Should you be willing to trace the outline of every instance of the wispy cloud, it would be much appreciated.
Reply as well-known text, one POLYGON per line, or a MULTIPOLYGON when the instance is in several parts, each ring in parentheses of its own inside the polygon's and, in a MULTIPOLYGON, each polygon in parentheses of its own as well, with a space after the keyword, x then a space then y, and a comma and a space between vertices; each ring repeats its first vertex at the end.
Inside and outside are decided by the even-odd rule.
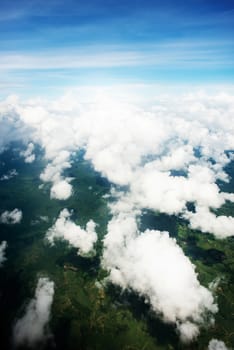
POLYGON ((60 69, 102 68, 120 67, 137 66, 169 67, 194 68, 212 68, 220 66, 233 67, 233 53, 231 41, 196 41, 177 41, 158 44, 147 45, 111 46, 106 45, 99 47, 97 45, 84 47, 79 49, 69 48, 39 51, 31 53, 26 51, 22 52, 2 52, 0 59, 0 70, 40 70, 47 69, 51 70, 60 69))

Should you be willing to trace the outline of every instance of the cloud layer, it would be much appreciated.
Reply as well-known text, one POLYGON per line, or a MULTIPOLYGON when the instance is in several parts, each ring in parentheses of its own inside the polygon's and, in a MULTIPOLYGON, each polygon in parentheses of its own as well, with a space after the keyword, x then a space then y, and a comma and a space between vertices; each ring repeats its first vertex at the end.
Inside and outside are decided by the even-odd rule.
POLYGON ((15 346, 19 346, 26 345, 32 347, 44 342, 49 336, 48 323, 50 318, 51 306, 53 301, 54 291, 54 283, 47 278, 39 278, 36 289, 35 293, 35 297, 31 300, 27 307, 24 315, 22 318, 18 319, 14 327, 13 334, 13 338, 15 346))
POLYGON ((21 126, 17 135, 22 137, 22 130, 33 130, 30 134, 31 141, 26 151, 26 158, 31 160, 33 143, 40 143, 44 150, 48 164, 41 176, 41 180, 51 182, 51 198, 66 200, 72 193, 72 179, 66 178, 63 174, 71 165, 71 155, 79 149, 85 149, 85 158, 91 161, 95 169, 115 184, 129 186, 129 200, 140 208, 148 208, 171 214, 180 214, 190 222, 192 228, 197 228, 204 232, 212 232, 219 238, 231 236, 234 232, 233 218, 220 218, 211 214, 210 209, 217 209, 228 200, 234 201, 234 195, 222 193, 216 184, 217 180, 228 181, 228 177, 224 170, 233 155, 229 151, 234 149, 234 120, 233 116, 234 104, 232 95, 225 93, 213 95, 198 93, 176 96, 160 96, 149 106, 145 108, 117 102, 107 96, 100 94, 96 96, 93 103, 83 104, 78 102, 76 96, 71 93, 48 104, 38 100, 23 103, 15 98, 9 98, 0 105, 1 123, 5 121, 8 128, 13 117, 15 125, 21 126), (188 211, 187 202, 193 202, 195 206, 195 214, 188 211), (211 222, 208 226, 203 216, 208 215, 211 222))
POLYGON ((78 255, 84 255, 89 253, 92 251, 97 240, 97 235, 95 229, 96 224, 91 220, 87 223, 86 228, 87 229, 83 229, 78 225, 71 221, 70 217, 71 215, 67 209, 63 209, 60 213, 54 225, 47 231, 46 237, 52 245, 58 239, 62 239, 67 241, 72 246, 78 249, 78 255))
POLYGON ((0 216, 0 223, 7 224, 16 224, 21 222, 23 216, 22 211, 16 208, 14 210, 10 211, 4 211, 0 216))

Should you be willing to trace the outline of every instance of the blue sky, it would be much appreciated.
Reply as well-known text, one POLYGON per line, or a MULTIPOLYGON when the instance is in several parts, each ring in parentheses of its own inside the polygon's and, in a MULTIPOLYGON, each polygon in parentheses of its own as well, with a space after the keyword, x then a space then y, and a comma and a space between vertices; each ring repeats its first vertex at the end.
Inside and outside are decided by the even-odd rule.
POLYGON ((0 93, 26 93, 39 94, 43 91, 50 94, 69 86, 113 84, 194 84, 205 84, 232 83, 234 75, 234 1, 168 0, 163 1, 151 0, 88 0, 84 1, 66 0, 0 0, 0 70, 1 76, 0 93))

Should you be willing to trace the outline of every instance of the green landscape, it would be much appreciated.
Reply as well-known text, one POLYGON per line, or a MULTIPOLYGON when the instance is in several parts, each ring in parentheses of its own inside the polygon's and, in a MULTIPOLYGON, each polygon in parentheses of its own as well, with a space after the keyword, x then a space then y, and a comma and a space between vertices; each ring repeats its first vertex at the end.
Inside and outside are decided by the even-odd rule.
MULTIPOLYGON (((145 210, 139 219, 142 229, 150 228, 169 231, 195 266, 201 284, 208 287, 213 283, 213 289, 219 310, 215 317, 215 324, 202 328, 199 337, 193 342, 187 345, 180 342, 174 325, 162 323, 159 315, 152 312, 149 304, 131 290, 123 291, 118 287, 104 281, 109 273, 101 268, 102 242, 110 215, 107 196, 110 192, 111 184, 98 173, 94 171, 88 161, 84 160, 82 153, 77 154, 71 168, 67 170, 69 176, 73 177, 73 194, 66 202, 49 198, 49 184, 39 189, 41 183, 39 175, 45 165, 42 152, 38 150, 37 160, 32 164, 26 164, 19 156, 18 148, 14 146, 1 154, 1 175, 12 169, 17 169, 18 175, 13 178, 0 183, 0 211, 22 208, 23 214, 22 223, 15 225, 0 225, 0 241, 6 240, 8 244, 6 261, 0 271, 0 325, 3 347, 0 349, 9 349, 12 344, 12 331, 15 320, 22 315, 25 306, 34 295, 37 279, 44 276, 48 277, 55 282, 55 291, 49 327, 50 336, 44 348, 88 350, 119 349, 127 350, 180 349, 206 349, 211 338, 222 339, 230 349, 234 344, 234 237, 218 240, 212 235, 190 229, 185 221, 176 217, 145 210), (52 247, 45 238, 45 234, 63 207, 73 210, 72 219, 83 227, 91 217, 97 224, 98 240, 95 247, 97 255, 82 257, 77 255, 77 250, 71 247, 64 241, 57 241, 52 247)), ((233 213, 234 205, 229 203, 219 209, 220 213, 229 215, 233 213)), ((227 170, 233 175, 233 162, 227 170)), ((227 190, 234 191, 232 181, 227 190)))

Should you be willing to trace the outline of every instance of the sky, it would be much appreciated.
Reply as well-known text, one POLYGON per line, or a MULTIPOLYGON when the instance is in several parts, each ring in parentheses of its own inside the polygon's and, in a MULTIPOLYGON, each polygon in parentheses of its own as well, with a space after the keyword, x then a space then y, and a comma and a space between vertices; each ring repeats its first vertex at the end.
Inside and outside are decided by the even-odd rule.
POLYGON ((234 48, 234 1, 194 0, 183 1, 133 0, 90 0, 86 1, 68 0, 51 0, 47 1, 37 0, 0 0, 0 91, 4 96, 10 93, 25 95, 56 95, 67 87, 82 86, 156 84, 176 85, 181 84, 232 84, 234 75, 234 62, 233 58, 234 48))

